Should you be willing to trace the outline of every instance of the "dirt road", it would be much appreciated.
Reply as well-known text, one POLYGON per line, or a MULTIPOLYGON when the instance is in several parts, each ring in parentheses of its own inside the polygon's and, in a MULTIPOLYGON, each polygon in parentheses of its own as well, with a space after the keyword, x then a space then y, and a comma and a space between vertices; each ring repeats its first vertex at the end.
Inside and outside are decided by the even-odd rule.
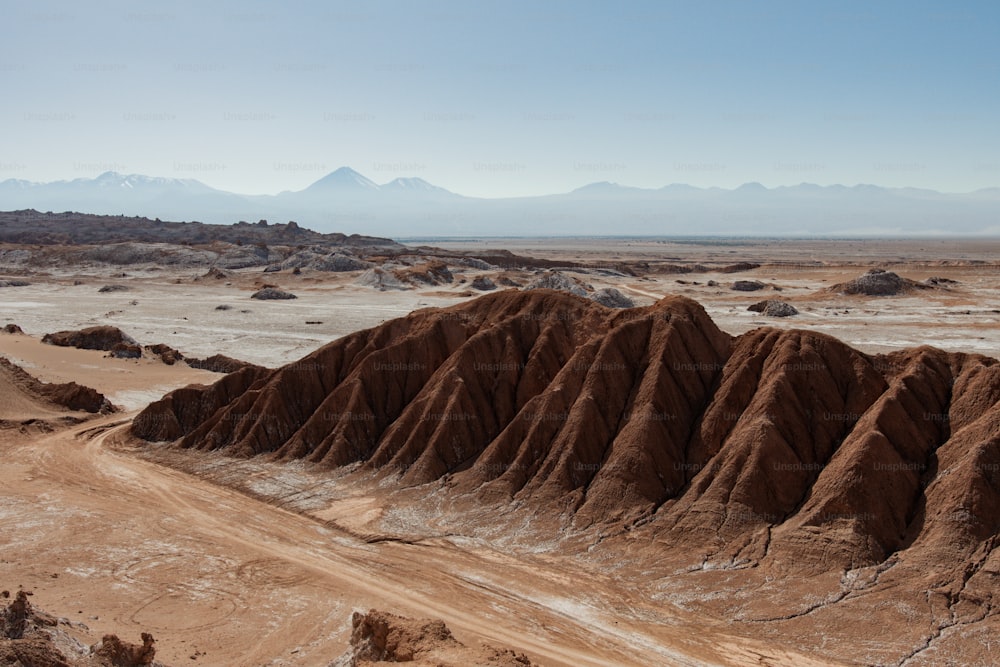
POLYGON ((461 641, 473 646, 479 639, 523 650, 542 665, 605 665, 808 664, 803 657, 746 645, 736 652, 722 624, 676 616, 566 563, 499 553, 483 544, 454 543, 446 538, 410 544, 389 541, 372 544, 311 518, 294 513, 110 446, 128 423, 117 416, 61 432, 31 436, 3 432, 0 447, 5 464, 0 469, 2 544, 0 579, 5 587, 35 588, 39 604, 55 614, 86 623, 96 634, 115 631, 128 636, 149 630, 158 638, 159 658, 171 663, 245 665, 320 665, 332 660, 346 649, 352 609, 383 608, 407 615, 442 618, 461 641))

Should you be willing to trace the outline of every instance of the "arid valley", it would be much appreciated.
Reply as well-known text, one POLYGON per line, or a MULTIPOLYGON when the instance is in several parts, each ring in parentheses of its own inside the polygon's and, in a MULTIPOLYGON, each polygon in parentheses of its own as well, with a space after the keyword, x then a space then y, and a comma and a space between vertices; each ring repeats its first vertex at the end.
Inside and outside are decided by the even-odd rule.
POLYGON ((143 664, 140 633, 151 633, 157 663, 223 665, 347 665, 410 661, 416 665, 992 665, 1000 658, 996 599, 1000 569, 1000 240, 544 239, 388 239, 316 236, 286 225, 233 225, 232 235, 190 240, 154 237, 152 221, 127 241, 130 220, 94 219, 95 236, 26 243, 8 235, 0 247, 0 327, 0 376, 0 589, 31 594, 25 633, 0 647, 0 664, 14 664, 23 651, 60 652, 67 665, 143 664), (113 634, 131 644, 132 662, 92 649, 113 634))

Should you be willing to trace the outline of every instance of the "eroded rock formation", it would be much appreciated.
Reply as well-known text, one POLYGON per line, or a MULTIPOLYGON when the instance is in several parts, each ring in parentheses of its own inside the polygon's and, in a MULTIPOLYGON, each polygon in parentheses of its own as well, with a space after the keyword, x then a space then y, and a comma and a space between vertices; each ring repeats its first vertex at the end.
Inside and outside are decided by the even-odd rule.
POLYGON ((691 556, 734 564, 776 563, 786 571, 812 573, 874 566, 907 549, 915 561, 947 563, 942 580, 968 593, 967 580, 988 592, 987 579, 967 578, 992 561, 1000 523, 1000 368, 996 359, 923 347, 882 355, 866 355, 827 335, 763 327, 734 338, 720 331, 697 302, 672 296, 644 309, 612 310, 564 292, 539 290, 497 292, 448 309, 427 309, 336 341, 277 371, 245 368, 208 387, 181 388, 148 407, 133 423, 135 435, 244 457, 262 454, 334 467, 355 463, 409 486, 443 481, 454 496, 467 495, 482 503, 513 503, 545 515, 569 517, 576 527, 619 526, 691 556))

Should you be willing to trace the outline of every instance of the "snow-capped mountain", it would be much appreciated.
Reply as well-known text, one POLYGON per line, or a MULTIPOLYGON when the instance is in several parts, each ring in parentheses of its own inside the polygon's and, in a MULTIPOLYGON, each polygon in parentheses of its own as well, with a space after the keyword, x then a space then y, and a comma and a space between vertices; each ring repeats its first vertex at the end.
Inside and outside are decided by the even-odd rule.
POLYGON ((380 189, 378 184, 349 167, 344 166, 334 171, 310 185, 302 192, 311 193, 337 193, 360 192, 374 192, 380 189))
POLYGON ((421 178, 415 177, 399 177, 381 186, 381 190, 386 192, 415 193, 425 195, 457 196, 445 189, 434 185, 421 178))

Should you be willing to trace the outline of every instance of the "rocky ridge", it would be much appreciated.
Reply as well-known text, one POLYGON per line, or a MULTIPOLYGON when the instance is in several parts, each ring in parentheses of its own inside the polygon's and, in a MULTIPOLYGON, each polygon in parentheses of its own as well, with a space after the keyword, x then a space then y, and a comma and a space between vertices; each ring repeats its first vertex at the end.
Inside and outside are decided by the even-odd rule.
POLYGON ((761 328, 735 338, 720 331, 696 302, 670 296, 650 307, 615 311, 564 293, 542 289, 496 293, 444 310, 427 309, 336 341, 279 370, 243 369, 210 386, 178 389, 136 416, 132 432, 148 440, 177 440, 178 447, 219 450, 230 455, 301 459, 332 468, 356 463, 407 486, 444 482, 455 496, 471 496, 483 503, 512 503, 571 518, 574 527, 642 525, 642 532, 702 558, 736 562, 781 562, 783 567, 810 572, 878 565, 902 549, 927 554, 948 552, 951 566, 972 559, 996 537, 1000 522, 1000 365, 990 358, 923 347, 885 355, 865 355, 828 336, 804 331, 761 328))

